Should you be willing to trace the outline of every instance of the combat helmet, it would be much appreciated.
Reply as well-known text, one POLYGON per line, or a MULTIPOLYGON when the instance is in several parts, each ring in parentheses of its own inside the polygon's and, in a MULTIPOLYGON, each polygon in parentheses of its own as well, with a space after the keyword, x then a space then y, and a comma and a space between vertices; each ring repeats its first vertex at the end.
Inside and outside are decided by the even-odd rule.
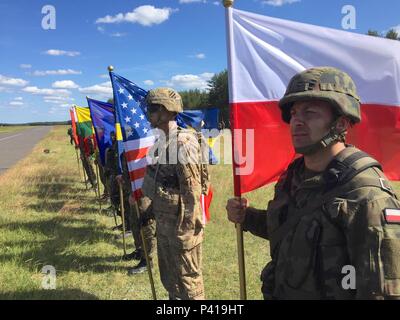
POLYGON ((180 113, 183 112, 183 106, 182 99, 178 92, 170 88, 157 88, 149 91, 146 97, 146 101, 147 105, 155 104, 158 105, 163 105, 168 111, 180 113))
MULTIPOLYGON (((336 116, 344 116, 348 118, 353 125, 361 121, 360 103, 360 99, 357 94, 355 84, 348 74, 336 68, 330 67, 314 67, 297 74, 290 80, 285 94, 279 102, 282 118, 286 123, 290 123, 291 115, 290 111, 294 103, 299 101, 314 100, 326 101, 332 106, 336 116)), ((299 153, 307 154, 328 146, 344 136, 345 132, 336 132, 335 125, 337 117, 331 126, 330 132, 317 143, 295 150, 299 153)))
POLYGON ((330 103, 338 114, 346 116, 351 120, 353 124, 361 122, 360 105, 360 99, 357 94, 355 84, 348 74, 336 68, 330 67, 315 67, 296 74, 290 81, 284 96, 278 103, 282 113, 282 118, 286 123, 290 123, 290 110, 294 102, 308 100, 322 100, 330 103))

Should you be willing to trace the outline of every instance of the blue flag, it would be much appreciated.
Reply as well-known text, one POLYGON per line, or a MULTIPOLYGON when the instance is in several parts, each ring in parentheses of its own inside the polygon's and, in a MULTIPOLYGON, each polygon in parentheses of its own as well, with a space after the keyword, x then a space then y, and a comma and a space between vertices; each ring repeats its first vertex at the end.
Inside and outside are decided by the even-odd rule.
POLYGON ((87 98, 93 125, 95 132, 99 150, 101 163, 104 167, 105 163, 105 152, 107 148, 111 147, 112 143, 111 136, 110 137, 111 132, 115 132, 115 123, 114 108, 112 104, 107 103, 87 98))
MULTIPOLYGON (((199 109, 187 110, 182 113, 178 114, 177 119, 178 125, 184 128, 192 128, 197 131, 210 130, 214 129, 218 129, 219 119, 219 108, 208 108, 206 109, 199 109)), ((216 130, 215 135, 211 136, 207 135, 208 141, 207 141, 209 148, 209 164, 217 164, 218 160, 214 154, 212 150, 215 140, 219 134, 216 130)))

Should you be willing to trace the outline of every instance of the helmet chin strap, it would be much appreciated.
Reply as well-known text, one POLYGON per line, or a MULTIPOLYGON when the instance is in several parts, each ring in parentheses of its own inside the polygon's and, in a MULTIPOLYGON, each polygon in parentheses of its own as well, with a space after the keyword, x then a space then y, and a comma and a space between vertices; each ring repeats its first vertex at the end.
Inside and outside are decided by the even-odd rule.
POLYGON ((331 125, 329 132, 319 141, 313 144, 307 146, 295 148, 296 153, 302 154, 305 155, 311 155, 322 149, 326 148, 336 142, 346 130, 341 131, 343 132, 338 133, 336 129, 337 120, 335 120, 331 125))

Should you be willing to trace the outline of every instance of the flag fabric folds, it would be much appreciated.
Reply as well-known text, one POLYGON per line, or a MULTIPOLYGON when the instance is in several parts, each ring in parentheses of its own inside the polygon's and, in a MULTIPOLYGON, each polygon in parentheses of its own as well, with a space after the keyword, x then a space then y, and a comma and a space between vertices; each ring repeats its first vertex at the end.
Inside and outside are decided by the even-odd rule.
POLYGON ((96 136, 96 138, 99 150, 101 162, 104 167, 105 163, 105 152, 107 148, 111 147, 112 143, 111 136, 111 132, 116 132, 115 125, 115 120, 114 109, 113 105, 108 103, 95 100, 87 98, 88 103, 91 117, 96 136))
POLYGON ((151 133, 151 126, 146 116, 147 108, 145 104, 146 91, 142 89, 132 82, 110 71, 110 76, 114 94, 114 104, 116 116, 117 127, 121 127, 122 137, 122 141, 121 145, 125 154, 129 172, 133 196, 136 200, 142 196, 141 189, 146 169, 148 163, 147 156, 148 149, 154 144, 154 137, 151 133))
POLYGON ((400 42, 386 39, 269 17, 229 8, 227 14, 229 86, 230 96, 231 120, 233 132, 233 152, 236 156, 246 149, 247 142, 246 135, 235 134, 235 129, 254 129, 254 157, 248 156, 245 162, 234 161, 235 195, 239 195, 275 181, 295 157, 288 125, 283 123, 278 106, 279 99, 283 96, 289 80, 297 73, 314 66, 329 66, 336 67, 348 73, 355 81, 361 101, 362 122, 349 131, 348 142, 366 151, 382 163, 385 173, 389 179, 400 180, 400 154, 398 146, 400 145, 400 42), (252 162, 253 170, 246 173, 248 161, 252 162))
POLYGON ((71 123, 72 129, 72 133, 73 139, 75 146, 78 146, 79 144, 78 136, 77 135, 77 131, 76 120, 74 108, 71 108, 70 111, 71 123))

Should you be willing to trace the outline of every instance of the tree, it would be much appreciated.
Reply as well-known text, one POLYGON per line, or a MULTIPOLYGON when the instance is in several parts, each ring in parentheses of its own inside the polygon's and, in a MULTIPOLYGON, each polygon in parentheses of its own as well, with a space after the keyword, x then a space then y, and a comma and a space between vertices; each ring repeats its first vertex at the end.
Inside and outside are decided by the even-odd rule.
POLYGON ((111 98, 107 100, 107 103, 112 104, 114 104, 114 100, 115 99, 111 98))
POLYGON ((399 36, 397 32, 393 29, 391 29, 386 33, 385 37, 389 39, 398 40, 399 40, 399 36))
POLYGON ((182 98, 184 109, 196 109, 207 108, 208 106, 208 94, 206 91, 202 91, 198 89, 193 89, 195 90, 191 90, 183 91, 179 92, 182 98))
POLYGON ((374 30, 370 30, 372 29, 368 30, 367 36, 368 35, 373 36, 380 37, 380 33, 379 35, 378 31, 374 30))
POLYGON ((224 122, 226 127, 229 127, 230 112, 229 109, 229 102, 228 79, 228 73, 226 69, 221 72, 216 74, 208 81, 208 85, 210 89, 209 92, 209 97, 208 102, 210 107, 216 107, 220 108, 220 120, 224 122))

